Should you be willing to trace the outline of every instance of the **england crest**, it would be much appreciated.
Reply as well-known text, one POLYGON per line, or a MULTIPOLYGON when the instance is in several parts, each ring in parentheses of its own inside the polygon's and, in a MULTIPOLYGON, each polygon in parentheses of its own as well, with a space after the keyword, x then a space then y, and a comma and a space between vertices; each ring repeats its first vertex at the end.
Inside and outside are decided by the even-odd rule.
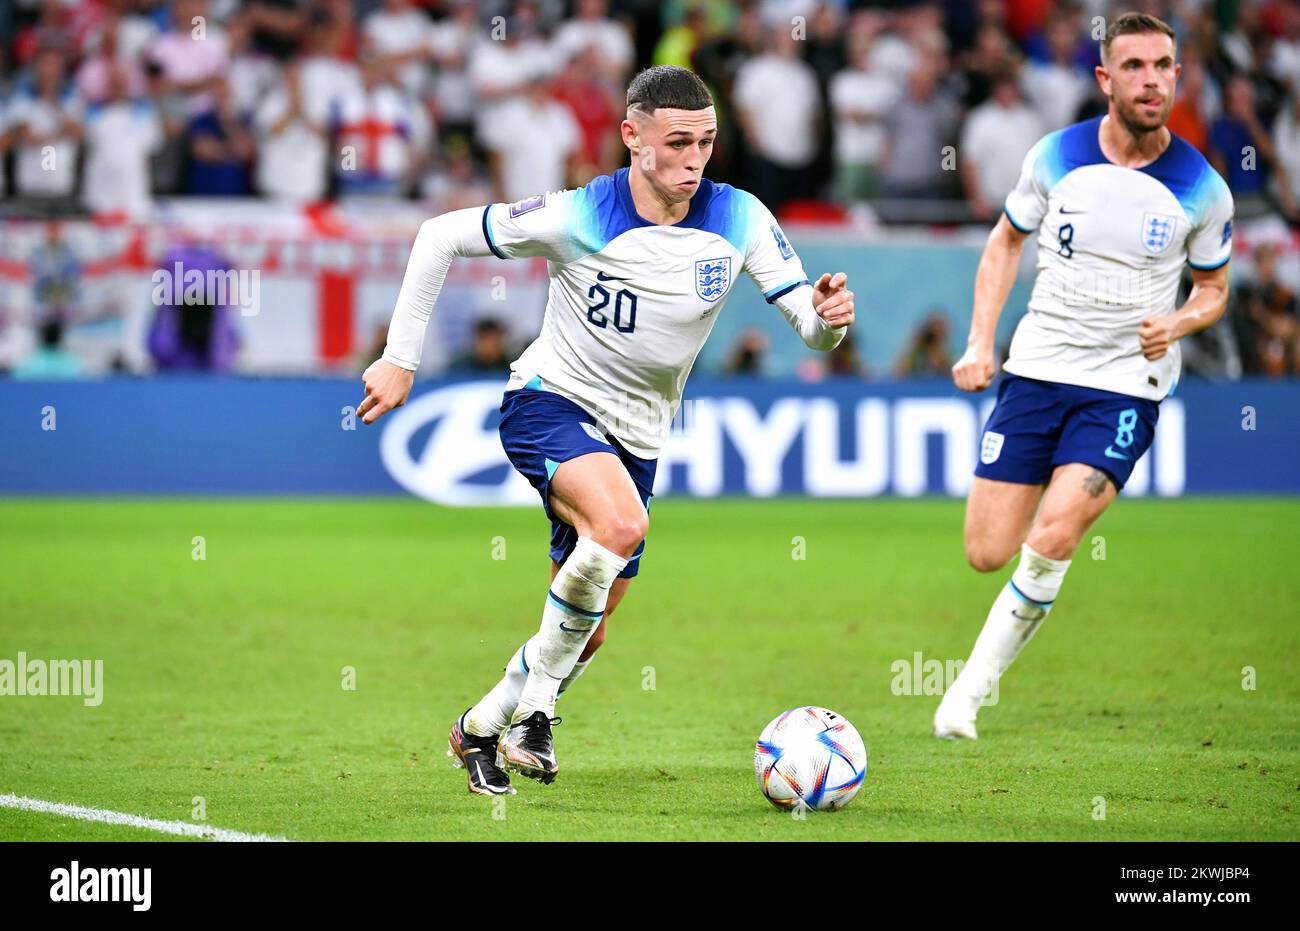
POLYGON ((982 440, 980 456, 981 462, 986 465, 994 463, 999 458, 1004 440, 1004 435, 993 431, 985 431, 982 440))
POLYGON ((730 283, 731 257, 699 260, 695 264, 695 286, 698 297, 713 303, 726 293, 730 283))
POLYGON ((1167 215, 1148 212, 1144 214, 1142 229, 1142 243, 1148 253, 1156 255, 1163 253, 1173 240, 1178 218, 1172 215, 1167 215))

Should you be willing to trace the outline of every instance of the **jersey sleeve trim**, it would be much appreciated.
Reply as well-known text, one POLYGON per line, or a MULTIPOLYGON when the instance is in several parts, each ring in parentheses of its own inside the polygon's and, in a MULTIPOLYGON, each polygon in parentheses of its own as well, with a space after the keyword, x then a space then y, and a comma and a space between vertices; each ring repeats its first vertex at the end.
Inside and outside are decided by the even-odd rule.
POLYGON ((1211 271, 1219 269, 1228 263, 1231 258, 1230 254, 1218 263, 1210 265, 1199 265, 1189 261, 1188 265, 1192 268, 1199 271, 1211 271))
POLYGON ((493 239, 489 222, 489 212, 492 205, 490 204, 484 207, 482 218, 482 228, 485 241, 492 254, 498 258, 506 261, 509 258, 498 249, 493 239))
POLYGON ((1011 224, 1015 229, 1024 234, 1029 234, 1033 232, 1033 229, 1022 226, 1012 215, 1008 209, 1004 205, 1004 213, 1011 224))
POLYGON ((781 297, 799 287, 812 284, 806 279, 801 279, 785 283, 763 294, 767 303, 773 303, 781 297))

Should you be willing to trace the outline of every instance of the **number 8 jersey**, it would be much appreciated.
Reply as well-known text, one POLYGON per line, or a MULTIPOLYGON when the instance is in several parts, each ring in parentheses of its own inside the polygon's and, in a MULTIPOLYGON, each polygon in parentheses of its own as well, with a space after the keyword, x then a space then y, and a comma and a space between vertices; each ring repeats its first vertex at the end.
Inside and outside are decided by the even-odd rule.
POLYGON ((1202 271, 1222 267, 1231 257, 1233 201, 1225 181, 1196 149, 1174 134, 1164 152, 1152 163, 1136 170, 1115 165, 1100 150, 1101 117, 1048 134, 1027 154, 1018 184, 1004 203, 1008 220, 1024 234, 1038 229, 1037 277, 1026 314, 1017 327, 1005 370, 1019 376, 1104 390, 1160 401, 1176 386, 1182 355, 1176 342, 1162 359, 1148 362, 1142 354, 1137 333, 1143 318, 1173 312, 1184 263, 1202 271))
POLYGON ((838 344, 845 329, 828 327, 812 309, 812 291, 800 261, 769 211, 750 193, 702 179, 683 220, 673 225, 654 225, 637 215, 625 167, 612 175, 598 177, 583 188, 530 197, 514 204, 492 204, 482 210, 483 236, 492 254, 504 259, 541 256, 547 259, 551 279, 542 332, 513 365, 510 387, 516 388, 539 376, 544 386, 578 403, 635 455, 655 459, 680 402, 686 379, 740 272, 750 274, 768 302, 776 305, 809 347, 826 350, 838 344))

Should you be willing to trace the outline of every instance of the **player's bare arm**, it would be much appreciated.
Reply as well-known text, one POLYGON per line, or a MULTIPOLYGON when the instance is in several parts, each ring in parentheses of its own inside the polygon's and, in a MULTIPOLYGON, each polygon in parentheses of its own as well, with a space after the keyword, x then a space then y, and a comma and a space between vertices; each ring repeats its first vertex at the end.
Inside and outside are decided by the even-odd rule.
POLYGON ((1027 234, 1016 229, 1004 212, 989 235, 980 260, 975 280, 972 319, 965 352, 952 368, 954 383, 959 390, 971 392, 981 391, 988 387, 995 374, 994 346, 997 323, 1014 283, 1027 234))
POLYGON ((1174 313, 1146 318, 1142 321, 1138 335, 1145 358, 1152 361, 1162 358, 1176 340, 1205 329, 1217 322, 1226 310, 1228 298, 1228 268, 1226 265, 1212 270, 1192 269, 1193 287, 1188 299, 1180 309, 1174 313))

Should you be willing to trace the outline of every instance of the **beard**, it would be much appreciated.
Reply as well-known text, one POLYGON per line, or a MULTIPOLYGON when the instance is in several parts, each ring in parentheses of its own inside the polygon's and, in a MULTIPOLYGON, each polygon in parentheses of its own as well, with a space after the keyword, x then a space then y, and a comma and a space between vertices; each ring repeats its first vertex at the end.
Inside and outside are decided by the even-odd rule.
POLYGON ((1136 138, 1160 130, 1168 120, 1175 99, 1171 93, 1166 98, 1160 111, 1155 117, 1148 116, 1135 101, 1126 102, 1114 97, 1116 114, 1127 130, 1136 138))

